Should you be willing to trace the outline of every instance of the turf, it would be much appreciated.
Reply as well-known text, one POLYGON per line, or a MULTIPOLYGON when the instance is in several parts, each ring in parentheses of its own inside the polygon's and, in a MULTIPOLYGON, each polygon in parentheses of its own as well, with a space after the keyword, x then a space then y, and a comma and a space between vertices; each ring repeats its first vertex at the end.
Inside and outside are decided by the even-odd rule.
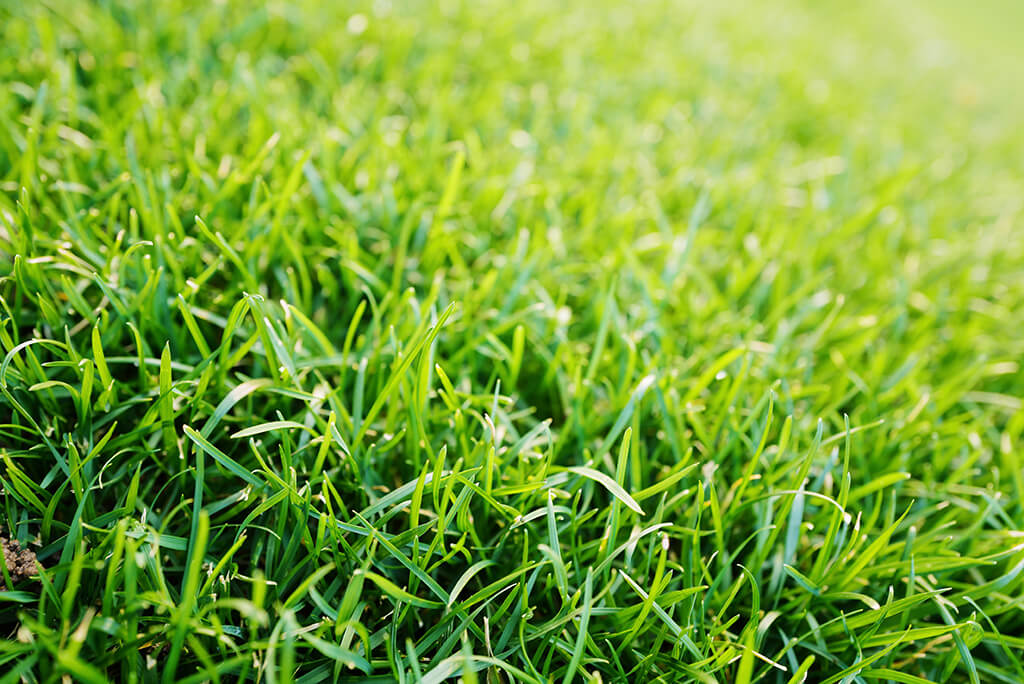
POLYGON ((1020 241, 1024 152, 1012 3, 987 0, 977 13, 950 3, 641 3, 375 3, 14 0, 0 3, 0 520, 11 553, 36 554, 37 573, 5 571, 0 592, 0 682, 464 681, 469 682, 1024 682, 1024 409, 1024 242, 1020 241))

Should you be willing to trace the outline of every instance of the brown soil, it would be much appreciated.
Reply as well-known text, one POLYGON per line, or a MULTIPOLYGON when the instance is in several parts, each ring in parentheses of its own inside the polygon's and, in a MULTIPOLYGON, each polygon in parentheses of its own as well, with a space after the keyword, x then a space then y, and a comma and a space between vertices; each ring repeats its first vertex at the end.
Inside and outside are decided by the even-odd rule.
POLYGON ((13 582, 36 574, 36 554, 30 550, 22 548, 19 543, 15 540, 0 536, 0 548, 2 546, 3 560, 13 582))

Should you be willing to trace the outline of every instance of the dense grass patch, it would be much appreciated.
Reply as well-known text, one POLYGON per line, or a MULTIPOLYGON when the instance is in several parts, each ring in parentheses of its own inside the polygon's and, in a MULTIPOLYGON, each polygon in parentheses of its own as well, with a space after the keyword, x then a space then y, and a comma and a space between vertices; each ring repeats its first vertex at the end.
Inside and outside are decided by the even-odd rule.
POLYGON ((91 2, 0 2, 0 534, 19 559, 36 553, 39 573, 5 572, 0 597, 0 682, 416 681, 819 682, 1024 681, 1024 472, 1020 449, 1024 430, 1024 267, 1021 105, 1004 91, 1009 63, 956 37, 956 18, 871 2, 852 8, 784 0, 731 10, 687 2, 613 3, 377 3, 91 2))

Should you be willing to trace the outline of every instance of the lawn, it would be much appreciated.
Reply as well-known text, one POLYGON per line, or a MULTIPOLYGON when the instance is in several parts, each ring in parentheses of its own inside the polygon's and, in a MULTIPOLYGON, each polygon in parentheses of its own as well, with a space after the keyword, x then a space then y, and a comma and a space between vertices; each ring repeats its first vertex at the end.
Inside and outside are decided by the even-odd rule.
POLYGON ((0 684, 59 682, 625 682, 815 683, 1024 682, 1024 142, 1019 8, 1011 2, 697 2, 404 1, 0 0, 0 533, 10 558, 0 579, 0 684))

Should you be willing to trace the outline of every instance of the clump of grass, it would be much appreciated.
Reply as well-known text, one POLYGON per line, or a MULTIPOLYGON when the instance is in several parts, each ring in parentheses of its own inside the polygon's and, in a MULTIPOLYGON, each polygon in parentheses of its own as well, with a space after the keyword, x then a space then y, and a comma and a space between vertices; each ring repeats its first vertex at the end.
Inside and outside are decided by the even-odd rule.
POLYGON ((0 7, 0 520, 12 540, 38 540, 39 579, 10 572, 0 598, 0 669, 7 681, 510 681, 899 682, 1024 680, 1022 404, 1024 250, 1014 231, 1021 218, 1019 104, 995 89, 983 56, 909 33, 933 16, 912 4, 899 10, 915 21, 892 21, 877 4, 825 8, 781 0, 763 9, 660 3, 631 7, 589 3, 552 10, 543 2, 337 6, 312 0, 255 8, 239 3, 76 3, 60 1, 0 7))

